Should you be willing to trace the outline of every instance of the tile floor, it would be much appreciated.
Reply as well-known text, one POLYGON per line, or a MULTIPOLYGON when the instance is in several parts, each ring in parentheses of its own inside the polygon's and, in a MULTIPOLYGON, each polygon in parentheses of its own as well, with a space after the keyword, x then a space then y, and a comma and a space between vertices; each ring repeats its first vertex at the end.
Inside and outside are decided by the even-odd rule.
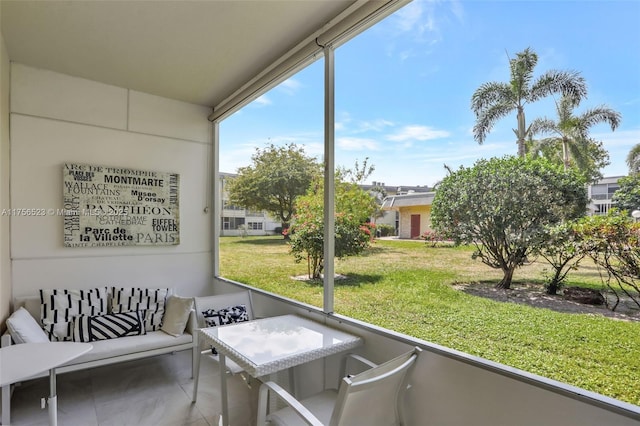
MULTIPOLYGON (((193 381, 191 377, 191 351, 184 351, 173 354, 164 355, 76 372, 62 374, 57 377, 58 403, 58 426, 122 426, 126 425, 173 426, 217 426, 220 413, 219 373, 218 364, 207 357, 202 357, 197 404, 192 404, 193 381)), ((47 409, 40 409, 40 398, 48 395, 48 377, 24 382, 15 388, 12 398, 12 426, 48 425, 47 409)), ((259 383, 255 382, 250 389, 240 376, 233 376, 228 379, 230 418, 232 425, 254 425, 259 383)))

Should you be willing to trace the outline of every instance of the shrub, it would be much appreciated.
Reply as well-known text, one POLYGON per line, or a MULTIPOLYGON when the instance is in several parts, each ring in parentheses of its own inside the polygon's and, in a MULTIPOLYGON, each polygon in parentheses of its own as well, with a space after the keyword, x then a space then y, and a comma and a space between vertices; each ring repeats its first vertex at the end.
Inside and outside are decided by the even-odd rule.
POLYGON ((395 227, 385 224, 376 224, 376 228, 377 234, 380 237, 394 236, 395 234, 395 227))
POLYGON ((509 289, 515 269, 525 264, 541 231, 548 225, 554 225, 566 220, 582 216, 586 208, 587 196, 584 181, 573 169, 565 170, 546 161, 511 157, 478 160, 472 168, 463 168, 451 173, 440 184, 432 204, 432 221, 434 229, 451 237, 455 243, 475 244, 476 248, 473 258, 477 258, 490 267, 502 270, 504 275, 497 287, 509 289))
POLYGON ((640 223, 635 223, 627 216, 614 208, 607 216, 592 216, 583 218, 574 227, 582 240, 582 251, 592 258, 597 265, 605 269, 607 276, 603 278, 604 283, 616 297, 616 301, 610 310, 615 310, 620 301, 620 294, 625 294, 640 308, 640 223))
POLYGON ((436 231, 431 230, 427 230, 419 237, 424 240, 426 244, 432 246, 430 247, 435 247, 446 240, 445 236, 442 234, 436 231))
MULTIPOLYGON (((339 258, 360 254, 370 243, 373 239, 375 228, 373 224, 367 222, 366 218, 371 217, 376 207, 374 198, 354 184, 344 182, 337 176, 335 186, 335 256, 339 258)), ((290 251, 294 256, 295 262, 300 262, 307 258, 309 278, 314 279, 319 278, 323 268, 324 258, 324 211, 323 182, 321 181, 304 196, 299 197, 296 201, 296 213, 292 224, 288 231, 290 238, 290 251)))
POLYGON ((563 287, 568 273, 571 269, 576 269, 580 261, 587 255, 582 249, 582 240, 581 236, 574 228, 576 222, 566 221, 556 225, 547 226, 543 229, 534 243, 533 253, 542 257, 550 264, 553 269, 553 273, 549 279, 545 284, 547 294, 555 295, 559 289, 563 287))

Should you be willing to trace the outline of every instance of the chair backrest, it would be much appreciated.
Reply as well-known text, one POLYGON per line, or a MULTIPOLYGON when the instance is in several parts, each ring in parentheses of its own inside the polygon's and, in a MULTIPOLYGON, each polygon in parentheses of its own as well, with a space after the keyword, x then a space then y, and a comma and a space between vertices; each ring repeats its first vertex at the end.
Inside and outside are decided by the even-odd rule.
POLYGON ((203 314, 203 311, 210 309, 218 311, 222 309, 228 308, 240 305, 245 305, 248 318, 250 320, 254 319, 253 307, 252 306, 251 294, 249 290, 242 291, 212 296, 194 297, 194 306, 195 306, 198 328, 203 328, 207 327, 203 314))
POLYGON ((414 366, 421 349, 417 348, 355 376, 343 378, 339 388, 338 395, 330 423, 331 426, 361 425, 376 426, 393 426, 403 424, 402 401, 403 395, 407 387, 408 374, 414 366))

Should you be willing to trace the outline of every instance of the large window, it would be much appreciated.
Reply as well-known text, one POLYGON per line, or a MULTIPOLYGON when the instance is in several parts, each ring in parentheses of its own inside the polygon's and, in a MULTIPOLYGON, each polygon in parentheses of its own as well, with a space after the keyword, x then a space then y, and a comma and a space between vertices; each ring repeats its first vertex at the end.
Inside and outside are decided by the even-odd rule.
MULTIPOLYGON (((613 34, 599 32, 599 15, 610 12, 611 2, 581 2, 581 21, 574 21, 575 4, 555 2, 553 19, 579 25, 574 28, 549 24, 542 33, 540 27, 548 17, 548 3, 527 3, 528 14, 537 18, 522 20, 522 2, 415 2, 335 50, 335 116, 334 131, 336 167, 352 168, 366 159, 376 168, 366 183, 387 182, 390 187, 435 186, 454 170, 472 166, 477 160, 518 154, 513 129, 518 125, 515 112, 498 120, 481 146, 475 141, 472 130, 477 119, 470 107, 472 93, 486 82, 509 82, 509 59, 529 46, 539 55, 535 77, 548 70, 579 70, 588 82, 589 92, 623 114, 625 130, 621 126, 609 141, 607 126, 592 129, 593 137, 601 139, 617 169, 601 170, 607 177, 627 173, 624 160, 632 142, 622 149, 624 139, 637 140, 637 107, 625 107, 629 93, 639 93, 637 73, 611 79, 611 73, 627 72, 627 60, 638 65, 638 54, 621 24, 611 29, 619 43, 601 43, 613 34), (610 70, 598 75, 595 63, 610 70)), ((501 292, 493 288, 503 274, 476 259, 473 246, 452 248, 450 242, 437 240, 431 243, 408 241, 377 241, 367 255, 335 260, 334 311, 404 333, 550 377, 565 380, 556 365, 572 364, 571 358, 554 360, 552 356, 573 350, 564 343, 579 345, 592 358, 592 347, 572 340, 575 330, 586 333, 585 343, 598 338, 577 322, 578 315, 564 317, 558 324, 573 324, 562 341, 547 333, 548 313, 484 300, 501 292)), ((320 161, 324 160, 324 61, 317 61, 220 123, 220 169, 227 173, 249 165, 255 148, 296 143, 320 161)), ((220 238, 220 275, 321 308, 326 305, 324 282, 307 280, 310 262, 306 257, 294 259, 287 241, 278 234, 267 236, 241 236, 220 238)), ((517 281, 540 291, 535 300, 545 300, 543 283, 548 266, 533 260, 515 271, 517 281)), ((525 105, 528 126, 537 117, 555 118, 557 97, 525 105)), ((598 213, 605 213, 617 184, 594 185, 591 198, 599 200, 598 213)), ((571 271, 571 284, 601 285, 600 278, 588 264, 582 272, 571 271)), ((630 7, 630 2, 615 3, 619 18, 629 22, 619 10, 630 7)), ((589 97, 575 114, 598 104, 589 97)), ((248 216, 246 230, 255 230, 259 223, 248 216)), ((240 225, 227 219, 225 230, 240 225)), ((397 220, 396 228, 407 218, 401 215, 397 220)))
POLYGON ((239 229, 239 227, 245 224, 245 218, 237 217, 223 217, 222 220, 222 229, 225 230, 235 230, 239 229))

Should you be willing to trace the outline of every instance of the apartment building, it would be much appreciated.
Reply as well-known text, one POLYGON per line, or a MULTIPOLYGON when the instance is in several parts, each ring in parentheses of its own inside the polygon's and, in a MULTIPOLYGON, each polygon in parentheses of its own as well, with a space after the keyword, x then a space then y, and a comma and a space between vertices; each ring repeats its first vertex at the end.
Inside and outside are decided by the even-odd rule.
POLYGON ((590 200, 587 213, 590 215, 606 215, 613 205, 613 194, 619 189, 618 180, 625 176, 615 176, 611 177, 605 177, 595 183, 588 186, 588 196, 590 200))

